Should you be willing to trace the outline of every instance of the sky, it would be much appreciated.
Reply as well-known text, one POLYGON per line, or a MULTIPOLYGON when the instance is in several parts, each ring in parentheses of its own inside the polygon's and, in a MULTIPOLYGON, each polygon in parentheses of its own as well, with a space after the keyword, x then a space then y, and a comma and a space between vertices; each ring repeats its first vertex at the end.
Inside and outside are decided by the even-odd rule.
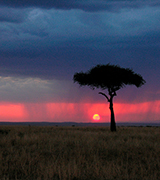
POLYGON ((160 0, 136 0, 132 1, 120 0, 81 0, 77 1, 69 0, 6 0, 4 1, 0 0, 0 121, 12 121, 20 122, 29 121, 33 122, 37 121, 54 122, 94 122, 92 118, 94 114, 99 114, 100 118, 99 122, 110 122, 110 117, 109 106, 105 98, 97 93, 101 89, 92 90, 88 87, 79 87, 79 85, 73 83, 73 74, 81 71, 85 72, 98 64, 113 64, 127 68, 131 68, 145 79, 146 84, 139 88, 133 86, 129 86, 117 91, 117 95, 114 99, 114 107, 116 118, 116 122, 160 122, 160 21, 160 0))

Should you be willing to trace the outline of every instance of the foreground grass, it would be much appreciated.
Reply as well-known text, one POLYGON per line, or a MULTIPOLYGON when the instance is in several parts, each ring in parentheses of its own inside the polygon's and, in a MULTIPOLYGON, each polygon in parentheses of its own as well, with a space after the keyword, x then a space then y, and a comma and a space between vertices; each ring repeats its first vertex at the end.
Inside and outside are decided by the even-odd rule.
POLYGON ((139 180, 158 180, 160 176, 160 127, 118 127, 116 133, 111 133, 108 127, 44 127, 10 126, 0 126, 0 179, 5 180, 19 179, 20 180, 86 180, 110 180, 115 179, 122 180, 132 179, 139 180))

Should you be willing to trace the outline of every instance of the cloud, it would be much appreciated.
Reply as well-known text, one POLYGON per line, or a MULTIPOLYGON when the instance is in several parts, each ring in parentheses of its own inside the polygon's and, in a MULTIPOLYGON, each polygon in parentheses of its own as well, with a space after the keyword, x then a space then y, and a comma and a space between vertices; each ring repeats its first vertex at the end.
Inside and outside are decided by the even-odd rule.
POLYGON ((33 101, 36 99, 44 99, 44 98, 49 91, 49 82, 40 80, 41 79, 34 79, 30 78, 22 79, 10 77, 0 77, 0 92, 1 96, 0 101, 10 101, 17 102, 28 101, 32 100, 33 101))
MULTIPOLYGON (((0 76, 7 77, 18 78, 18 80, 12 79, 7 80, 7 85, 5 89, 3 85, 1 100, 26 101, 38 101, 40 96, 43 100, 51 99, 58 102, 58 98, 67 101, 73 99, 77 102, 84 99, 90 95, 89 101, 96 96, 90 90, 78 89, 78 85, 74 90, 72 83, 73 74, 82 70, 85 71, 97 64, 105 64, 110 62, 112 64, 119 64, 120 66, 133 68, 138 73, 142 74, 147 82, 145 86, 147 90, 143 90, 140 94, 142 95, 141 100, 143 100, 143 94, 145 94, 145 98, 151 100, 158 98, 157 90, 160 86, 159 81, 159 70, 160 66, 159 61, 160 33, 160 23, 159 25, 160 11, 158 1, 130 1, 130 3, 126 1, 92 1, 92 6, 90 1, 67 1, 67 3, 60 1, 54 1, 54 6, 50 5, 53 1, 15 1, 1 1, 1 5, 7 2, 6 7, 1 7, 0 18, 0 35, 1 39, 0 44, 0 76), (151 96, 147 97, 147 91, 152 92, 151 96), (41 83, 34 82, 38 78, 41 83), (50 86, 55 83, 55 89, 50 86), (57 95, 57 99, 54 95, 52 98, 51 94, 57 95), (9 95, 5 94, 6 89, 9 95), (44 6, 44 2, 49 5, 44 6), (57 82, 51 82, 52 79, 57 82), (153 94, 156 94, 155 98, 153 94)), ((133 95, 129 92, 127 97, 134 101, 133 95)), ((139 96, 137 92, 137 97, 136 102, 139 96)), ((127 89, 124 94, 127 95, 127 89)), ((97 98, 96 100, 101 101, 97 98)))
POLYGON ((69 93, 69 85, 66 84, 68 83, 64 81, 50 80, 44 80, 37 78, 25 78, 7 77, 0 77, 0 101, 13 102, 47 102, 53 101, 55 102, 61 98, 61 102, 62 101, 64 100, 63 96, 65 97, 66 94, 69 93), (65 89, 62 88, 65 87, 65 89))
POLYGON ((55 103, 59 102, 63 103, 66 102, 70 103, 85 102, 89 102, 87 101, 93 102, 95 101, 94 97, 96 92, 91 91, 90 89, 84 88, 80 89, 79 87, 74 85, 72 81, 64 80, 59 80, 55 79, 49 80, 44 79, 36 78, 17 77, 5 77, 1 76, 0 79, 0 102, 24 103, 46 103, 44 102, 50 103, 54 102, 55 103), (90 97, 87 95, 90 94, 90 97), (89 93, 87 92, 89 89, 89 93))
MULTIPOLYGON (((159 35, 160 26, 158 22, 159 22, 160 12, 159 8, 155 7, 147 7, 140 9, 134 9, 132 10, 124 9, 119 12, 100 12, 94 13, 84 12, 80 10, 66 10, 68 11, 51 9, 51 10, 34 9, 30 9, 26 10, 25 19, 23 22, 17 24, 15 23, 2 23, 0 27, 0 35, 2 38, 0 45, 2 51, 12 51, 12 52, 16 51, 38 52, 56 47, 76 47, 101 48, 105 48, 121 46, 141 46, 153 44, 158 44, 160 36, 159 35)), ((14 21, 12 17, 8 17, 8 22, 14 21)), ((17 20, 14 16, 15 21, 19 21, 17 14, 17 20)))
POLYGON ((29 10, 25 9, 21 10, 23 9, 17 9, 6 7, 0 7, 0 22, 4 22, 15 23, 22 23, 24 21, 27 14, 27 11, 29 10))
POLYGON ((139 0, 130 1, 120 0, 122 1, 111 0, 105 1, 107 0, 100 0, 102 1, 96 0, 81 0, 77 1, 71 0, 65 1, 67 0, 52 0, 54 1, 46 0, 23 0, 24 1, 18 0, 8 0, 4 1, 0 1, 0 5, 2 6, 19 7, 23 8, 26 7, 37 7, 51 9, 49 8, 61 9, 65 9, 63 10, 70 9, 80 9, 86 11, 95 11, 106 10, 113 11, 118 10, 121 8, 127 7, 128 8, 134 8, 146 6, 159 6, 160 4, 160 2, 157 0, 149 1, 151 0, 147 0, 137 1, 139 0))
MULTIPOLYGON (((140 9, 135 9, 131 10, 124 9, 119 12, 100 12, 94 13, 84 12, 80 10, 57 10, 53 9, 49 10, 35 9, 32 8, 25 11, 25 17, 21 23, 9 23, 14 21, 12 17, 8 17, 8 22, 1 23, 0 28, 0 35, 2 38, 0 44, 0 48, 1 56, 6 56, 11 54, 13 56, 27 56, 31 57, 40 56, 48 56, 49 54, 53 57, 62 49, 67 48, 71 49, 74 48, 105 49, 132 47, 159 46, 160 33, 159 35, 160 26, 159 22, 160 12, 159 8, 155 7, 147 7, 140 9)), ((15 22, 21 21, 17 17, 24 17, 17 14, 14 18, 15 22)))

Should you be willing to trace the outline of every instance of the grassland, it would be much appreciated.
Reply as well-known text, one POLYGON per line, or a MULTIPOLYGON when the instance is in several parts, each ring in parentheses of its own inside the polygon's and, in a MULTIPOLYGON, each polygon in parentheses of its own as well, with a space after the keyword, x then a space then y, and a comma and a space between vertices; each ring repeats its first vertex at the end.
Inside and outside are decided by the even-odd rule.
POLYGON ((3 180, 80 180, 111 180, 115 179, 120 180, 158 180, 160 177, 160 127, 118 127, 117 132, 111 133, 108 127, 53 127, 19 126, 0 126, 0 179, 3 180))

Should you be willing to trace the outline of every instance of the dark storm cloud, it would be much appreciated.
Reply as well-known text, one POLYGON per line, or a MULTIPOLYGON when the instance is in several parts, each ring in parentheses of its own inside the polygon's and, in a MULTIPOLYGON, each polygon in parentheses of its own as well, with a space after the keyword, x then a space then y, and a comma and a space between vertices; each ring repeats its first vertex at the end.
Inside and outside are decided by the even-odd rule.
POLYGON ((12 22, 13 20, 17 22, 20 21, 19 16, 25 20, 19 24, 11 24, 1 23, 0 30, 2 39, 0 44, 1 50, 6 50, 18 52, 19 49, 22 53, 26 51, 30 54, 31 52, 42 51, 56 47, 71 47, 75 46, 80 47, 86 47, 98 49, 107 47, 114 48, 117 46, 135 46, 150 45, 154 44, 159 43, 159 35, 160 25, 159 21, 160 15, 160 11, 158 7, 150 8, 146 7, 146 8, 129 11, 130 10, 123 10, 118 13, 101 12, 103 13, 86 13, 82 11, 78 10, 65 11, 55 10, 51 10, 29 9, 23 13, 21 17, 19 13, 18 13, 12 9, 13 14, 16 14, 16 16, 10 16, 4 17, 5 11, 3 14, 3 18, 1 15, 1 19, 5 19, 5 21, 12 22))
POLYGON ((3 15, 4 19, 0 26, 0 35, 1 39, 0 44, 0 59, 1 75, 14 75, 37 76, 45 78, 49 78, 58 77, 71 79, 74 72, 88 68, 99 63, 106 63, 111 62, 125 66, 136 68, 143 67, 143 64, 149 64, 146 68, 150 67, 149 63, 151 58, 154 67, 160 67, 156 63, 159 56, 157 49, 159 49, 160 35, 160 25, 159 21, 160 17, 160 9, 157 7, 143 7, 145 8, 128 10, 129 9, 123 9, 119 12, 86 12, 79 10, 72 10, 68 11, 51 9, 47 10, 35 8, 24 9, 24 10, 9 8, 4 8, 1 14, 3 15), (7 12, 11 12, 8 16, 4 17, 7 12), (138 65, 140 60, 141 62, 140 66, 138 65))
POLYGON ((6 22, 15 23, 19 23, 23 22, 26 16, 26 12, 27 12, 26 10, 16 9, 5 7, 0 7, 0 22, 6 22))
POLYGON ((120 8, 128 7, 130 8, 134 8, 145 6, 155 6, 160 5, 160 4, 159 0, 152 0, 154 1, 146 0, 140 0, 142 1, 136 0, 129 1, 125 0, 118 0, 120 1, 114 0, 81 0, 77 1, 73 0, 32 0, 5 0, 7 1, 1 0, 0 3, 1 6, 18 7, 24 7, 22 8, 29 7, 34 7, 47 8, 66 9, 79 9, 87 11, 91 11, 108 10, 117 10, 120 8))
MULTIPOLYGON (((114 64, 118 64, 123 67, 133 68, 134 71, 141 74, 148 83, 144 87, 148 90, 145 96, 149 100, 160 99, 158 89, 160 89, 160 82, 159 84, 160 74, 159 72, 160 66, 159 60, 160 56, 159 50, 160 46, 160 10, 158 1, 62 1, 28 1, 15 1, 0 1, 0 5, 6 5, 0 8, 0 76, 7 77, 20 78, 39 78, 45 81, 53 79, 59 81, 66 81, 72 83, 73 73, 81 71, 85 71, 98 64, 104 64, 109 63, 114 64)), ((127 89, 124 94, 120 92, 122 98, 130 99, 132 102, 139 97, 132 94, 135 88, 127 97, 127 89)), ((18 97, 17 90, 20 85, 23 80, 13 81, 13 79, 7 81, 12 84, 9 88, 15 84, 15 97, 18 97)), ((70 90, 69 99, 72 99, 73 91, 78 98, 77 93, 78 86, 70 90)), ((31 86, 36 82, 32 80, 27 87, 32 90, 31 86)), ((143 98, 144 90, 142 87, 141 95, 140 102, 143 98)), ((83 94, 90 94, 90 89, 83 94)), ((25 88, 28 81, 27 79, 23 89, 25 88)), ((33 88, 34 94, 38 93, 33 88)), ((58 88, 63 89, 62 85, 58 88)), ((68 86, 65 84, 64 89, 68 86)), ((40 82, 37 88, 42 83, 40 82)), ((6 92, 4 88, 4 94, 6 92)), ((26 93, 28 92, 26 88, 26 93)))

